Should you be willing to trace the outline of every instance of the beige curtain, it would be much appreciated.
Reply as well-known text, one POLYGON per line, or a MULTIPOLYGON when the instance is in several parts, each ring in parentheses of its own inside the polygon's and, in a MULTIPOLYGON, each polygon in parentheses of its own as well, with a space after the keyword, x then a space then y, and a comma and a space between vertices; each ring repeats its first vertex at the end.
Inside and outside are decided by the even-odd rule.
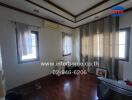
POLYGON ((115 79, 118 79, 118 46, 117 46, 119 38, 118 40, 118 38, 119 22, 117 17, 113 17, 109 16, 109 17, 104 18, 97 21, 92 22, 85 25, 81 26, 80 30, 81 50, 81 62, 86 62, 91 63, 90 66, 86 66, 84 67, 89 69, 88 71, 92 73, 94 73, 96 72, 96 68, 98 67, 106 69, 108 72, 108 77, 115 79))

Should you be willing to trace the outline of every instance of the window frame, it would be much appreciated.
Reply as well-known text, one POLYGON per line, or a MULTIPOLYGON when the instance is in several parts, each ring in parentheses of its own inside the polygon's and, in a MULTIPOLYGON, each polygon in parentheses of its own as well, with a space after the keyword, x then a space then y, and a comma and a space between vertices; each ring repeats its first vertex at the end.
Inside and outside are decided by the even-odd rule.
POLYGON ((28 63, 31 62, 40 61, 39 50, 39 32, 37 31, 33 31, 32 29, 31 34, 35 34, 36 36, 36 46, 37 50, 36 48, 36 54, 37 54, 35 59, 33 59, 23 60, 25 61, 21 60, 21 56, 19 54, 18 43, 17 30, 16 28, 16 38, 17 50, 17 54, 18 64, 28 63))
POLYGON ((130 27, 126 27, 124 28, 120 28, 119 32, 120 34, 120 31, 126 31, 126 40, 127 44, 126 42, 127 46, 125 49, 125 52, 126 58, 122 59, 124 58, 119 58, 120 61, 124 61, 128 62, 129 60, 129 53, 130 49, 129 51, 130 47, 130 36, 131 28, 130 27))

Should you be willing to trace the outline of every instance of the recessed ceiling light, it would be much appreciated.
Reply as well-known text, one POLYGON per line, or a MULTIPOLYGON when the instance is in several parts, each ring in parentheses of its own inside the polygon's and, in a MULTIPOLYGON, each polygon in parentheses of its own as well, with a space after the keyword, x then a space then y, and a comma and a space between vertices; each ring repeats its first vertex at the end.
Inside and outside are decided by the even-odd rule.
POLYGON ((96 16, 95 18, 94 16, 94 19, 98 19, 99 17, 100 16, 96 16))
POLYGON ((65 23, 65 21, 61 21, 61 23, 65 23))
POLYGON ((39 13, 39 10, 35 9, 34 8, 33 12, 38 13, 39 13))

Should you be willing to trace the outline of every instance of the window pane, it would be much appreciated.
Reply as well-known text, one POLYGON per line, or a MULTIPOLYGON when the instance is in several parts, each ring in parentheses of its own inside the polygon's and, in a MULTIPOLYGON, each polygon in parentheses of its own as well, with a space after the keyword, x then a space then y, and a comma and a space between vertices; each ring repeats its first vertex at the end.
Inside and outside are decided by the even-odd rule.
MULTIPOLYGON (((37 40, 36 34, 32 34, 31 37, 32 35, 32 39, 31 43, 32 41, 31 45, 32 44, 31 48, 31 52, 26 55, 22 55, 22 60, 24 61, 25 60, 36 59, 37 57, 37 49, 36 45, 37 43, 36 38, 37 40)), ((30 44, 30 43, 29 42, 29 44, 30 44)))
POLYGON ((126 44, 126 32, 124 31, 120 31, 119 34, 119 44, 126 44))
POLYGON ((124 59, 126 58, 126 45, 119 45, 119 58, 124 59))
POLYGON ((36 35, 34 34, 32 34, 32 46, 36 46, 36 35))

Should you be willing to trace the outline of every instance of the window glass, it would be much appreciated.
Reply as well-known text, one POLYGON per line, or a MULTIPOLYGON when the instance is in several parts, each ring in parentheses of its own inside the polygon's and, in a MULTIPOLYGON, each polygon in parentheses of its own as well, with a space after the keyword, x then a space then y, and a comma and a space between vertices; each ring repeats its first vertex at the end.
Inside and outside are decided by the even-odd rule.
POLYGON ((37 44, 36 46, 37 42, 37 38, 36 34, 32 33, 31 36, 31 46, 32 44, 31 48, 31 52, 26 55, 22 55, 22 60, 24 61, 25 60, 36 59, 37 57, 37 44))

